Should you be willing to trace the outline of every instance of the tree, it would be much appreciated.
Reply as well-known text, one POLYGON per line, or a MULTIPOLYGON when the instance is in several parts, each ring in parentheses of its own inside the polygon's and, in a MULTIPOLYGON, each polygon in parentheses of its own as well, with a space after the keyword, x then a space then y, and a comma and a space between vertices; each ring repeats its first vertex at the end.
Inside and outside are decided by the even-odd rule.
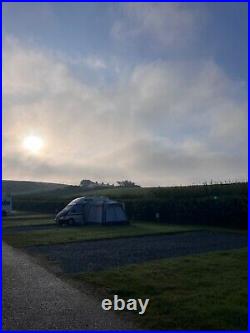
POLYGON ((95 183, 90 180, 82 179, 80 183, 80 186, 85 187, 89 187, 87 186, 91 185, 95 183))
POLYGON ((122 180, 124 181, 117 181, 118 186, 123 187, 140 187, 140 186, 131 181, 127 180, 122 180))

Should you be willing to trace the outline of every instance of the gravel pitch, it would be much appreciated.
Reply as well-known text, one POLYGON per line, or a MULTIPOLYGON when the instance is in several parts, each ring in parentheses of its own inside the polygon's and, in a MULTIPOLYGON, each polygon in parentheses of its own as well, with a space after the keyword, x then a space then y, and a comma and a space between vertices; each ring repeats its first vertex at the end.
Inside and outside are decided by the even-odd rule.
POLYGON ((48 245, 34 246, 26 248, 30 254, 46 256, 49 260, 57 262, 63 272, 70 273, 98 271, 118 267, 129 264, 140 263, 150 260, 189 255, 203 253, 211 251, 226 250, 241 248, 247 246, 247 236, 239 233, 206 231, 197 231, 171 235, 151 236, 116 239, 80 242, 61 245, 48 245))

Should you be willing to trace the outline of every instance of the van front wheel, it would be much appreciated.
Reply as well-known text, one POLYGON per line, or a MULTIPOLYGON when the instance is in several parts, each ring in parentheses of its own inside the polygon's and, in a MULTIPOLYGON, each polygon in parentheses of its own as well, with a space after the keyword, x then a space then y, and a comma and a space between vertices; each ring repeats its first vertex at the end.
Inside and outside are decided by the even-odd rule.
POLYGON ((56 223, 60 226, 63 226, 64 222, 60 220, 56 223))
POLYGON ((68 221, 68 225, 72 225, 70 226, 75 225, 75 223, 74 219, 69 219, 68 221))

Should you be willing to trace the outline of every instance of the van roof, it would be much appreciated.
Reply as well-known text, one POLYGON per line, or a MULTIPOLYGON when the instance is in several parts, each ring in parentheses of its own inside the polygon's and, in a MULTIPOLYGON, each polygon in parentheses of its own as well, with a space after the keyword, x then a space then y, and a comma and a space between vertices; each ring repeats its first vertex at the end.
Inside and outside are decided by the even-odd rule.
POLYGON ((93 203, 94 204, 104 204, 102 203, 110 204, 114 204, 119 202, 110 199, 106 197, 80 197, 73 200, 68 204, 70 205, 79 204, 83 204, 89 202, 93 203))

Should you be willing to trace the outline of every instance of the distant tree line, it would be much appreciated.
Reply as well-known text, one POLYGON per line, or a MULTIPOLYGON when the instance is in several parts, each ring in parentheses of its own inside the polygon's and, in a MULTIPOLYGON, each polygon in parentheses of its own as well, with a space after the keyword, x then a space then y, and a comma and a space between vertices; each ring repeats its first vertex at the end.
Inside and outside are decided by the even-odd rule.
POLYGON ((118 185, 106 183, 102 182, 100 183, 96 181, 92 181, 88 179, 82 179, 80 182, 80 186, 87 189, 96 189, 101 187, 102 188, 111 188, 116 186, 117 187, 124 187, 129 188, 136 187, 140 187, 139 185, 135 184, 135 182, 128 180, 123 180, 115 182, 118 184, 118 185))
POLYGON ((121 187, 125 187, 129 188, 134 187, 140 187, 140 186, 131 181, 127 180, 122 180, 124 181, 117 181, 118 186, 121 187))

